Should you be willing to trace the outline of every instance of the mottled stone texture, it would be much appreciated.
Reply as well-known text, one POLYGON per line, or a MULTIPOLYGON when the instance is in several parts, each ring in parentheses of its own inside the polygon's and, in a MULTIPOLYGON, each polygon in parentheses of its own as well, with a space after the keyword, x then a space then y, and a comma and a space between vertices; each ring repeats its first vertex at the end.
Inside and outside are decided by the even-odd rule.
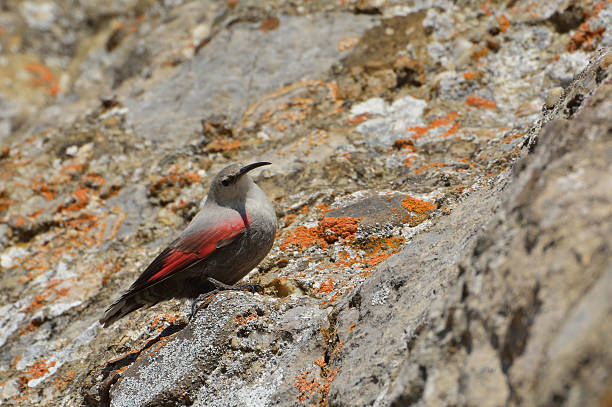
POLYGON ((482 1, 176 0, 56 1, 0 1, 0 404, 11 406, 438 406, 612 406, 611 180, 612 2, 552 0, 482 1), (194 216, 213 176, 226 165, 238 162, 271 161, 272 165, 252 175, 274 203, 279 223, 276 242, 266 259, 242 281, 263 285, 264 293, 224 292, 207 299, 191 318, 189 301, 172 300, 132 313, 105 330, 97 323, 103 312, 194 216))

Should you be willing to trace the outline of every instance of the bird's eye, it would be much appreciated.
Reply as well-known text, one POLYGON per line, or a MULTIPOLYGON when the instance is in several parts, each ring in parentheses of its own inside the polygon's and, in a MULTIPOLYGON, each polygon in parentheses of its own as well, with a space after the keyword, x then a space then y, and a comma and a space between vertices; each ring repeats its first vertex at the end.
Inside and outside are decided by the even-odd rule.
POLYGON ((221 180, 221 184, 224 186, 228 186, 231 182, 232 181, 231 177, 226 177, 221 180))

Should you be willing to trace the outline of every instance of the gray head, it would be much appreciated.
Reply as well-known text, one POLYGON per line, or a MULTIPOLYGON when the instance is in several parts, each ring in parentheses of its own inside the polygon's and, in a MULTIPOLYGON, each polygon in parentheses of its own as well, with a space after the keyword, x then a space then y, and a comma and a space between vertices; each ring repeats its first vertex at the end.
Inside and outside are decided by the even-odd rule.
POLYGON ((240 202, 244 200, 250 188, 256 186, 247 172, 259 167, 272 164, 269 162, 256 162, 251 164, 245 165, 238 163, 230 165, 224 168, 216 175, 211 184, 207 200, 214 202, 220 205, 226 205, 240 202))

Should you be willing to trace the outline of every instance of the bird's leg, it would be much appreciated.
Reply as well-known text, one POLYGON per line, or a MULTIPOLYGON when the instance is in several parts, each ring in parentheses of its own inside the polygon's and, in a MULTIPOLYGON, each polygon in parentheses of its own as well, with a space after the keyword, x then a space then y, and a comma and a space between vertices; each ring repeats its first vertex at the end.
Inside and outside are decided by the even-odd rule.
POLYGON ((229 285, 221 282, 211 277, 207 277, 207 280, 215 286, 219 290, 229 290, 240 291, 247 290, 253 293, 258 292, 262 292, 264 291, 262 286, 258 284, 251 284, 233 285, 229 285))
POLYGON ((205 308, 209 305, 213 298, 215 294, 217 294, 220 290, 217 289, 201 294, 192 302, 191 307, 191 312, 189 318, 189 322, 192 320, 196 312, 200 310, 201 308, 205 308), (197 308, 197 310, 195 306, 200 302, 202 302, 197 308))

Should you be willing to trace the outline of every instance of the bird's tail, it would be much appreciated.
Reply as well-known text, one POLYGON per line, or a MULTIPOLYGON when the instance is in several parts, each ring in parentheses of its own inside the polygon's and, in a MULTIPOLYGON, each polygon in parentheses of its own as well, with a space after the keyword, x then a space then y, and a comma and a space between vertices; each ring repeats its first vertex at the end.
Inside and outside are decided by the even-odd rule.
POLYGON ((109 326, 119 319, 132 312, 143 307, 147 307, 153 305, 152 303, 138 296, 129 295, 133 293, 128 292, 124 294, 107 309, 104 315, 99 321, 105 328, 109 326))

